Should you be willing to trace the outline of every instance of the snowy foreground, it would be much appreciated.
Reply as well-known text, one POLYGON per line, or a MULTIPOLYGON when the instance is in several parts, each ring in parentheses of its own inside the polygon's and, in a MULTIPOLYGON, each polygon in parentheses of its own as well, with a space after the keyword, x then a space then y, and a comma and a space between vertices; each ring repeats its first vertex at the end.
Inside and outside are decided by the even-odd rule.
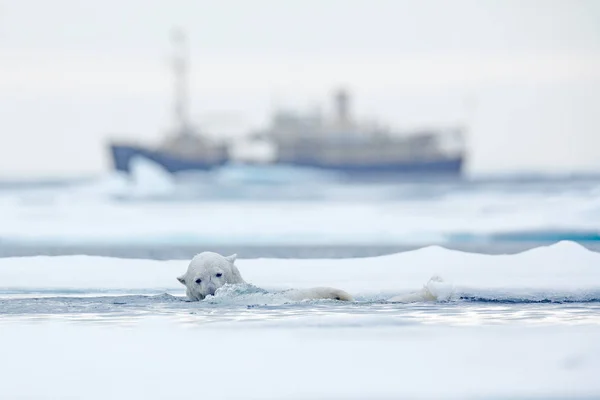
POLYGON ((488 326, 478 327, 410 326, 393 328, 331 329, 298 328, 294 329, 241 329, 234 323, 227 327, 172 324, 164 321, 146 320, 137 324, 122 326, 58 322, 1 324, 0 399, 166 399, 191 397, 206 399, 289 399, 504 398, 573 399, 600 395, 600 330, 598 326, 559 327, 488 326))
POLYGON ((324 285, 342 288, 356 296, 357 301, 349 304, 334 301, 290 303, 274 295, 228 289, 202 302, 183 302, 184 289, 175 278, 187 268, 187 260, 169 261, 131 260, 85 256, 8 258, 0 259, 0 399, 165 399, 194 397, 212 399, 306 399, 533 398, 546 399, 600 398, 600 255, 568 241, 514 255, 497 256, 470 254, 433 247, 384 257, 335 260, 244 260, 242 253, 236 263, 247 282, 270 291, 324 285), (439 295, 436 300, 414 304, 389 303, 389 297, 418 293, 435 274, 445 281, 431 289, 439 295))

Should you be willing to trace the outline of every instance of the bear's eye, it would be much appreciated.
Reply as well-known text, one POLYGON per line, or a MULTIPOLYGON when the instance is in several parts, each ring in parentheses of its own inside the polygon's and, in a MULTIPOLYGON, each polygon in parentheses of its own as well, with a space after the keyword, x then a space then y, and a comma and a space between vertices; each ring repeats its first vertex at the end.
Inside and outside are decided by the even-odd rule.
POLYGON ((199 278, 195 280, 196 285, 197 284, 199 284, 203 281, 199 278))
POLYGON ((222 273, 217 273, 216 276, 217 277, 219 278, 222 277, 222 273))

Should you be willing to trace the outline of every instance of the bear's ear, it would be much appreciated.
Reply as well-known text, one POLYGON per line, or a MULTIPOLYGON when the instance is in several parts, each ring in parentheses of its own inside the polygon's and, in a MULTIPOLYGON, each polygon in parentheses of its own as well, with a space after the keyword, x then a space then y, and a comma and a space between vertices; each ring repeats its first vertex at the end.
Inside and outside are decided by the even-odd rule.
POLYGON ((236 260, 237 258, 237 254, 233 254, 224 258, 229 262, 233 264, 236 260))
POLYGON ((177 278, 177 279, 181 284, 186 285, 185 278, 185 276, 183 275, 178 277, 177 278))

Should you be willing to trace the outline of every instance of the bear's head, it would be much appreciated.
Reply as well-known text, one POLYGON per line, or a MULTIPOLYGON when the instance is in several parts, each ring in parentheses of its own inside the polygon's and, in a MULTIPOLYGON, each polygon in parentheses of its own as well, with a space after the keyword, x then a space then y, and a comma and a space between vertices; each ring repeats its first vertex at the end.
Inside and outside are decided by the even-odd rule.
POLYGON ((176 279, 187 288, 186 293, 189 299, 197 301, 204 299, 208 295, 214 295, 217 290, 226 284, 234 284, 245 283, 234 263, 237 257, 236 254, 225 257, 217 253, 211 252, 203 252, 193 257, 185 274, 181 275, 176 279))

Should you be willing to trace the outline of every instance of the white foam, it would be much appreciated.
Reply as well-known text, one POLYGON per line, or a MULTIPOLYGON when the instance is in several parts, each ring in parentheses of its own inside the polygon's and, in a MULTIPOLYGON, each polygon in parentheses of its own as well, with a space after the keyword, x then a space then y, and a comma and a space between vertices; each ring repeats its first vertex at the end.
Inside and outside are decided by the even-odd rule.
POLYGON ((46 195, 52 193, 54 197, 61 200, 65 203, 84 202, 89 208, 109 204, 113 198, 144 199, 151 199, 173 195, 177 189, 176 183, 172 176, 160 165, 148 159, 141 157, 133 157, 130 162, 130 174, 117 171, 88 182, 73 186, 67 189, 57 190, 46 190, 46 195))
MULTIPOLYGON (((551 246, 538 248, 515 255, 482 255, 449 250, 435 246, 389 256, 337 260, 240 259, 236 262, 246 281, 263 289, 276 291, 324 286, 339 288, 363 299, 388 299, 398 296, 407 296, 422 290, 424 283, 427 296, 444 301, 463 296, 476 298, 518 300, 563 299, 580 301, 600 298, 600 255, 572 242, 561 242, 551 246), (429 279, 436 275, 443 278, 443 282, 429 279)), ((175 278, 187 268, 188 260, 164 261, 137 260, 84 256, 70 256, 9 258, 0 259, 0 288, 15 290, 55 289, 158 290, 183 296, 183 287, 175 278)))
POLYGON ((175 184, 172 175, 157 163, 142 157, 134 157, 130 162, 130 169, 133 183, 130 187, 130 194, 136 197, 150 197, 173 194, 175 188, 175 184))

